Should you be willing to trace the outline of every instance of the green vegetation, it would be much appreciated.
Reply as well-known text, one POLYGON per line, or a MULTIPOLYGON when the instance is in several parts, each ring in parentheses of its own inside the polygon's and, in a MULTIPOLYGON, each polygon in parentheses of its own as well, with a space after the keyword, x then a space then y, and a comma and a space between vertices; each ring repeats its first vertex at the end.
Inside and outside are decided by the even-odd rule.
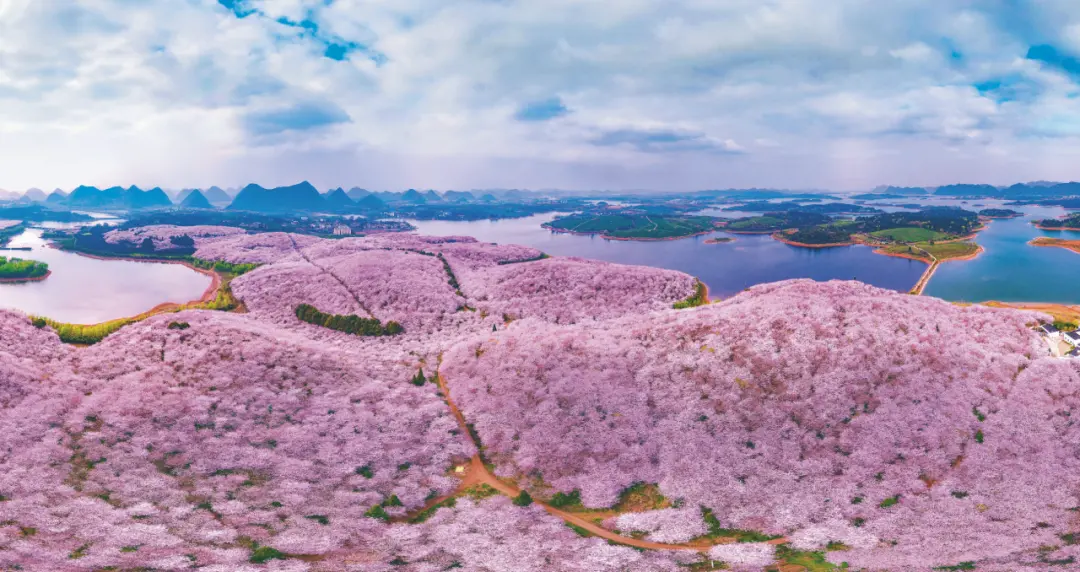
POLYGON ((901 495, 895 495, 895 496, 887 498, 880 502, 879 505, 880 508, 888 508, 895 505, 899 503, 901 495))
POLYGON ((933 570, 938 571, 952 571, 971 570, 975 570, 976 566, 974 562, 970 561, 966 561, 955 565, 935 567, 933 570))
POLYGON ((408 520, 408 524, 419 524, 424 522, 432 516, 441 508, 452 508, 456 506, 456 498, 451 497, 443 501, 436 504, 422 511, 412 518, 408 520))
POLYGON ((255 269, 260 265, 256 263, 244 263, 238 264, 221 261, 204 260, 192 257, 187 260, 197 268, 214 271, 220 274, 226 274, 234 277, 242 275, 255 269))
POLYGON ((363 318, 356 315, 347 315, 325 314, 309 304, 302 304, 297 307, 295 312, 298 319, 305 322, 330 329, 360 336, 390 336, 399 334, 404 332, 404 328, 397 322, 391 321, 384 325, 376 318, 363 318))
POLYGON ((554 508, 565 509, 572 509, 581 507, 580 491, 575 489, 573 492, 567 493, 558 492, 549 500, 548 504, 554 508))
POLYGON ((902 227, 897 228, 875 231, 869 234, 874 237, 883 238, 894 241, 908 243, 937 241, 948 239, 951 235, 929 229, 918 227, 902 227))
POLYGON ((708 527, 709 531, 705 538, 709 539, 734 538, 738 542, 765 542, 779 538, 779 536, 771 536, 755 531, 724 528, 719 521, 711 509, 702 506, 701 509, 703 519, 708 527))
MULTIPOLYGON (((45 317, 31 316, 31 323, 38 328, 51 327, 64 343, 83 345, 93 345, 127 325, 141 321, 160 313, 173 313, 188 310, 233 311, 240 307, 240 302, 233 295, 230 284, 232 277, 225 275, 214 299, 209 301, 169 306, 128 318, 122 318, 97 324, 87 325, 62 323, 45 317)), ((168 329, 183 330, 191 325, 185 322, 170 322, 168 329)))
POLYGON ((607 238, 651 240, 688 237, 710 231, 714 228, 716 219, 705 216, 685 216, 681 215, 625 213, 625 214, 584 213, 559 217, 544 226, 552 229, 585 234, 600 234, 607 238))
POLYGON ((264 564, 271 560, 284 560, 288 558, 286 554, 274 548, 266 546, 260 546, 256 545, 253 549, 249 561, 256 564, 264 564))
POLYGON ((0 280, 11 280, 34 279, 44 277, 48 272, 48 265, 44 263, 31 260, 25 260, 17 258, 7 258, 0 255, 0 280))
POLYGON ((520 507, 528 506, 532 504, 533 500, 530 494, 527 491, 523 490, 513 499, 513 504, 520 507))
POLYGON ((853 221, 840 221, 833 223, 800 229, 783 237, 787 240, 798 243, 815 245, 838 244, 851 243, 851 238, 853 221))
POLYGON ((367 511, 364 514, 365 517, 372 518, 385 521, 389 521, 390 517, 389 516, 381 505, 374 505, 367 511))
POLYGON ((13 237, 23 233, 25 230, 25 225, 21 224, 16 224, 16 225, 3 228, 0 228, 0 246, 5 246, 13 237))
POLYGON ((527 259, 517 260, 510 260, 500 261, 496 264, 501 265, 505 265, 532 262, 546 259, 551 257, 547 253, 542 253, 535 257, 527 259))
POLYGON ((901 255, 919 259, 931 263, 931 256, 939 261, 955 258, 961 258, 971 256, 977 253, 979 249, 978 245, 972 242, 962 241, 960 242, 938 243, 934 244, 928 243, 917 243, 909 245, 899 244, 886 247, 882 250, 888 254, 901 255))
POLYGON ((1008 209, 1003 209, 991 208, 981 210, 977 213, 981 216, 991 218, 1011 218, 1020 216, 1024 213, 1008 209))
POLYGON ((686 299, 679 301, 674 304, 674 309, 684 309, 701 306, 708 304, 708 300, 707 287, 699 280, 695 280, 695 290, 693 294, 686 299))
MULTIPOLYGON (((973 212, 955 208, 933 207, 914 212, 885 213, 857 218, 853 220, 812 222, 805 219, 792 220, 793 215, 799 215, 801 211, 790 211, 782 213, 767 213, 765 217, 758 217, 736 221, 728 225, 729 230, 782 230, 794 228, 799 230, 784 237, 790 241, 813 245, 835 244, 850 242, 854 233, 866 234, 879 241, 908 243, 940 241, 970 234, 976 230, 980 223, 977 215, 973 212), (770 225, 762 223, 783 217, 788 217, 784 223, 770 225)), ((815 213, 801 212, 802 217, 811 216, 815 213)))
MULTIPOLYGON (((776 556, 777 560, 781 561, 786 565, 800 566, 807 572, 831 572, 849 569, 846 563, 837 566, 825 559, 825 552, 818 551, 812 552, 800 551, 793 549, 786 545, 777 546, 776 556)), ((770 572, 782 569, 780 566, 772 566, 765 569, 770 572)))
POLYGON ((1080 229, 1080 212, 1073 212, 1065 218, 1060 219, 1056 218, 1046 219, 1037 222, 1036 224, 1040 227, 1051 229, 1080 229))
POLYGON ((734 220, 728 223, 726 227, 729 231, 742 232, 764 233, 799 228, 807 228, 826 224, 831 221, 831 217, 821 214, 796 211, 766 213, 762 216, 750 217, 734 220))

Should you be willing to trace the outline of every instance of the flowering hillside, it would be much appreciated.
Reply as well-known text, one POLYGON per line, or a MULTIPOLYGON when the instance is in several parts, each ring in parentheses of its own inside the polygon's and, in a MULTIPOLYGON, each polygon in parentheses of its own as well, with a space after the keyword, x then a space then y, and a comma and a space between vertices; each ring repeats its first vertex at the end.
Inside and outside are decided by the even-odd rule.
MULTIPOLYGON (((756 287, 729 300, 684 311, 672 307, 695 292, 694 278, 676 272, 569 258, 547 258, 532 248, 481 243, 470 238, 381 235, 334 240, 281 233, 198 237, 196 258, 260 265, 230 282, 247 313, 185 311, 131 324, 88 348, 67 347, 46 325, 0 311, 0 568, 43 570, 151 569, 428 571, 460 569, 484 572, 728 569, 754 571, 770 565, 846 562, 852 570, 1055 570, 1080 558, 1077 472, 1080 432, 1071 421, 1080 405, 1080 366, 1051 358, 1029 327, 1038 314, 949 304, 846 282, 792 281, 756 287), (349 324, 401 324, 391 335, 365 335, 307 315, 316 314, 349 324)), ((169 237, 169 229, 135 229, 132 236, 169 237)))
POLYGON ((643 267, 631 267, 603 262, 573 258, 551 258, 527 263, 491 266, 482 270, 462 272, 464 291, 477 301, 478 306, 493 314, 520 317, 536 317, 558 323, 572 323, 585 318, 609 318, 671 308, 674 302, 688 297, 695 290, 692 277, 674 271, 643 267))
POLYGON ((247 232, 241 228, 222 226, 205 225, 189 226, 159 225, 151 225, 127 230, 113 230, 104 234, 105 241, 112 244, 117 244, 123 242, 140 243, 147 238, 151 238, 157 250, 165 250, 176 247, 169 240, 185 236, 194 240, 196 245, 203 243, 208 238, 214 238, 228 236, 242 235, 247 232))
MULTIPOLYGON (((1068 420, 1080 388, 1080 370, 1073 363, 1034 359, 1045 352, 1027 325, 1032 315, 959 307, 937 300, 894 294, 856 283, 798 281, 759 287, 728 301, 698 309, 571 327, 522 321, 498 336, 461 344, 445 356, 442 370, 457 401, 502 475, 542 481, 554 491, 579 491, 585 506, 613 505, 620 491, 636 482, 657 483, 665 496, 691 507, 708 507, 724 526, 794 537, 803 548, 822 549, 828 542, 849 539, 852 550, 837 554, 854 567, 919 569, 976 560, 1010 558, 1022 552, 1063 544, 1059 536, 1072 534, 1078 489, 1067 484, 1080 465, 1073 452, 1080 433, 1068 420)), ((650 531, 662 521, 622 518, 618 526, 650 531)), ((691 510, 684 528, 698 525, 691 510)))

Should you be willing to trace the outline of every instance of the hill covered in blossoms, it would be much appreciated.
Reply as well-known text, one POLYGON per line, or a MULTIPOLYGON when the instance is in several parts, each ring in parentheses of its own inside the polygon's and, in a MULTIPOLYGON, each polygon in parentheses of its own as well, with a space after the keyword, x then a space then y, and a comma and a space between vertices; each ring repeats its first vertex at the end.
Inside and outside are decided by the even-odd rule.
POLYGON ((954 305, 846 282, 795 281, 756 287, 729 300, 681 311, 673 306, 696 293, 696 280, 678 272, 546 256, 532 248, 481 243, 469 238, 388 235, 332 240, 278 233, 248 234, 217 226, 186 235, 181 229, 152 226, 106 237, 168 248, 174 236, 192 237, 198 259, 260 264, 230 283, 247 313, 184 311, 130 324, 91 347, 72 347, 18 313, 0 311, 0 568, 32 570, 283 570, 670 571, 808 566, 874 570, 1047 570, 1070 566, 1077 556, 1077 453, 1080 437, 1071 416, 1080 403, 1080 370, 1070 361, 1051 360, 1030 328, 1037 314, 954 305), (358 336, 296 311, 304 304, 327 316, 400 324, 403 332, 358 336))

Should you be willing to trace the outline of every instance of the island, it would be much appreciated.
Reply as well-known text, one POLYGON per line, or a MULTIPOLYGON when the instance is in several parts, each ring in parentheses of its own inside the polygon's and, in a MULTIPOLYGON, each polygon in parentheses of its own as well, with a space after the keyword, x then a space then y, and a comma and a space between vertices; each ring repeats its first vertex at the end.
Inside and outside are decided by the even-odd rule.
POLYGON ((768 212, 761 216, 747 217, 729 221, 723 226, 727 232, 746 234, 769 234, 779 231, 798 228, 804 228, 826 224, 832 221, 831 217, 822 214, 805 212, 800 210, 781 212, 768 212))
POLYGON ((1080 213, 1072 213, 1063 218, 1055 218, 1039 220, 1034 222, 1036 227, 1043 230, 1067 230, 1080 231, 1080 213))
POLYGON ((1070 250, 1076 253, 1080 253, 1080 240, 1065 239, 1050 237, 1037 237, 1029 242, 1030 245, 1041 247, 1058 247, 1070 250))
MULTIPOLYGON (((827 218, 825 222, 816 222, 808 217, 792 219, 792 215, 813 215, 799 211, 790 211, 786 213, 769 213, 756 219, 787 217, 786 224, 776 224, 774 236, 778 240, 795 246, 814 247, 846 246, 861 243, 877 246, 887 245, 960 240, 969 238, 983 227, 976 213, 962 209, 943 207, 931 207, 915 212, 885 213, 848 220, 833 220, 827 218)), ((728 228, 755 224, 753 219, 739 219, 728 224, 728 228)))
POLYGON ((981 210, 978 213, 980 217, 991 219, 1008 219, 1023 216, 1022 212, 1009 209, 990 208, 981 210))
POLYGON ((715 237, 704 240, 704 244, 722 244, 734 242, 736 239, 733 237, 715 237))
POLYGON ((553 231, 576 234, 599 235, 604 239, 645 241, 668 240, 678 239, 705 234, 715 230, 720 220, 713 217, 661 214, 649 214, 641 212, 612 211, 596 213, 592 212, 580 213, 559 217, 541 226, 553 231))
POLYGON ((774 212, 797 211, 807 213, 830 214, 834 215, 841 214, 863 214, 882 213, 880 209, 853 204, 841 203, 819 203, 820 199, 815 200, 809 199, 802 199, 775 203, 764 201, 757 201, 730 206, 723 208, 724 211, 762 212, 774 212), (803 204, 812 202, 816 204, 803 204))
POLYGON ((50 274, 47 263, 30 260, 0 256, 0 283, 28 282, 44 280, 50 274))

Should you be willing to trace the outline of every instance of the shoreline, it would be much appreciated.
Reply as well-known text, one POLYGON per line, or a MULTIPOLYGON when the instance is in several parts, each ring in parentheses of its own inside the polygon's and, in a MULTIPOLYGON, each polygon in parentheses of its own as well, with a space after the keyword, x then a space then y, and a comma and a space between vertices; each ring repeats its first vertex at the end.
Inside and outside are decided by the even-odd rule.
POLYGON ((909 293, 915 295, 922 295, 929 282, 933 277, 940 266, 945 263, 952 261, 966 261, 975 259, 982 254, 986 249, 976 243, 977 249, 974 253, 963 256, 948 258, 941 260, 928 260, 915 254, 903 253, 895 253, 887 252, 884 247, 875 248, 873 252, 880 255, 907 259, 922 262, 928 265, 926 269, 909 293))
POLYGON ((112 257, 96 255, 60 248, 54 242, 48 241, 48 247, 92 259, 106 261, 119 260, 155 264, 175 264, 184 266, 198 273, 211 277, 211 282, 198 299, 181 302, 163 302, 145 311, 133 316, 121 317, 94 324, 74 324, 81 326, 92 326, 110 323, 119 320, 141 321, 160 314, 176 311, 184 306, 212 302, 223 284, 223 276, 212 270, 199 268, 188 262, 183 260, 139 258, 118 256, 112 257))
POLYGON ((14 284, 25 283, 40 282, 45 280, 53 273, 50 269, 45 275, 37 277, 19 278, 0 278, 0 284, 14 284))
POLYGON ((656 238, 642 237, 615 237, 607 235, 602 232, 582 232, 565 229, 561 229, 549 226, 547 222, 540 226, 552 232, 568 234, 580 236, 598 236, 605 240, 632 242, 655 242, 679 240, 701 236, 722 230, 717 228, 712 229, 692 234, 686 235, 656 238))
POLYGON ((1051 231, 1073 231, 1080 232, 1080 228, 1062 226, 1064 227, 1049 227, 1043 226, 1039 221, 1035 221, 1032 223, 1038 230, 1051 231))
POLYGON ((1080 322, 1080 305, 1076 304, 1045 302, 1004 302, 991 300, 991 301, 978 302, 974 304, 995 308, 1011 309, 1042 312, 1050 315, 1056 319, 1061 319, 1064 321, 1080 322))
POLYGON ((1061 239, 1052 237, 1035 237, 1026 244, 1037 247, 1055 247, 1064 249, 1075 253, 1080 254, 1080 240, 1061 239))

